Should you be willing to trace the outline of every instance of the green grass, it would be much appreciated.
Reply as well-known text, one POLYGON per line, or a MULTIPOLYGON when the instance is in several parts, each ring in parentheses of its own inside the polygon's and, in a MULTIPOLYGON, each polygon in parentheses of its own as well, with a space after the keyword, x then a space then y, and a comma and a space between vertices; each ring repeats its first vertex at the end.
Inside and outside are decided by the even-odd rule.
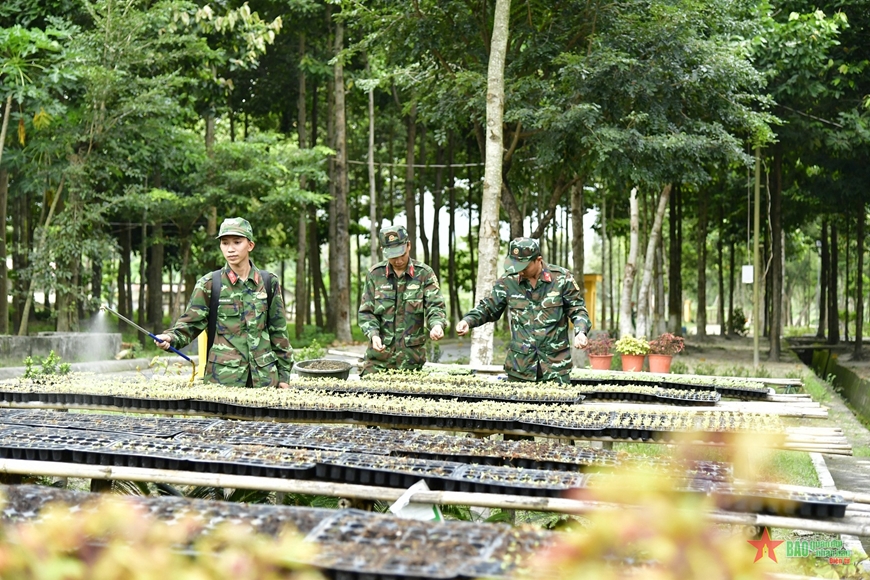
POLYGON ((821 487, 817 473, 808 453, 804 452, 779 450, 758 450, 753 453, 753 458, 758 464, 757 477, 759 481, 813 487, 821 487))

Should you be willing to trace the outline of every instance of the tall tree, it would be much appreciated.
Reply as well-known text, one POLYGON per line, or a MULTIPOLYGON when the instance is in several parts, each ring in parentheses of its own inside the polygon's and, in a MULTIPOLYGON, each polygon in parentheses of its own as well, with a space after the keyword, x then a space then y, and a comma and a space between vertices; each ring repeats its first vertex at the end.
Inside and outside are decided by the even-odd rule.
MULTIPOLYGON (((499 251, 499 199, 502 188, 502 166, 504 158, 503 143, 503 119, 505 103, 504 76, 509 29, 510 0, 496 0, 490 49, 486 92, 485 171, 479 224, 478 252, 479 262, 476 280, 476 291, 478 296, 487 296, 493 287, 497 276, 497 263, 499 251)), ((471 365, 491 364, 493 347, 493 324, 487 324, 472 330, 471 365)))
POLYGON ((637 196, 637 188, 632 188, 629 199, 630 211, 630 234, 629 251, 623 273, 623 281, 620 304, 620 312, 619 331, 620 337, 635 334, 634 323, 632 319, 632 295, 637 267, 637 258, 639 242, 639 214, 637 196))
POLYGON ((650 313, 649 309, 650 303, 649 297, 653 274, 653 263, 658 245, 664 220, 664 213, 668 206, 668 202, 672 187, 670 183, 662 188, 659 198, 652 228, 648 240, 642 279, 638 293, 636 327, 637 336, 647 336, 650 332, 650 313))
POLYGON ((347 343, 351 341, 350 317, 350 290, 349 275, 350 249, 348 197, 347 148, 347 131, 345 101, 346 91, 344 76, 344 65, 341 55, 344 45, 344 23, 338 19, 335 24, 335 47, 336 61, 334 67, 334 124, 336 153, 334 157, 334 196, 332 208, 334 212, 335 234, 330 240, 330 247, 336 247, 333 253, 334 263, 330 261, 330 310, 333 314, 336 339, 341 342, 347 343))

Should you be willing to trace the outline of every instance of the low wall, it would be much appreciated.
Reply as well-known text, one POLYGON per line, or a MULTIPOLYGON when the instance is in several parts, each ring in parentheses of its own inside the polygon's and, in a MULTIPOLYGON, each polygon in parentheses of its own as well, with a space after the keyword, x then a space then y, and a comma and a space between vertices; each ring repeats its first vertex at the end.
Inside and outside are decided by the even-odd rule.
POLYGON ((121 333, 70 333, 42 332, 35 336, 0 336, 0 365, 22 365, 25 358, 29 356, 46 357, 52 349, 64 362, 82 362, 104 360, 111 360, 121 349, 121 333))
POLYGON ((870 382, 864 381, 854 372, 838 363, 838 354, 828 349, 820 349, 813 349, 811 367, 817 376, 823 379, 827 379, 838 389, 854 408, 857 413, 866 421, 870 421, 870 382))

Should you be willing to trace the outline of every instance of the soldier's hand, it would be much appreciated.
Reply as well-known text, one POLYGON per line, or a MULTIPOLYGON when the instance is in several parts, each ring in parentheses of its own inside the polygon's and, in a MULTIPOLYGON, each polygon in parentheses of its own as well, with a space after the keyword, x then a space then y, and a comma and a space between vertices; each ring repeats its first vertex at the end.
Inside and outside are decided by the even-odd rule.
POLYGON ((469 329, 468 323, 464 320, 461 320, 456 326, 456 331, 458 335, 462 336, 468 333, 469 329))
POLYGON ((586 334, 581 332, 575 336, 573 344, 574 348, 579 349, 585 349, 588 343, 588 340, 586 334))
POLYGON ((440 325, 435 325, 430 331, 430 337, 433 341, 437 341, 444 337, 444 331, 440 325))
POLYGON ((158 334, 156 336, 155 345, 164 350, 168 350, 170 346, 172 340, 172 336, 168 334, 158 334))
POLYGON ((371 339, 372 348, 378 352, 382 352, 385 348, 379 335, 374 335, 371 339))
POLYGON ((290 387, 291 386, 287 383, 283 382, 279 382, 277 386, 282 389, 289 389, 290 387))

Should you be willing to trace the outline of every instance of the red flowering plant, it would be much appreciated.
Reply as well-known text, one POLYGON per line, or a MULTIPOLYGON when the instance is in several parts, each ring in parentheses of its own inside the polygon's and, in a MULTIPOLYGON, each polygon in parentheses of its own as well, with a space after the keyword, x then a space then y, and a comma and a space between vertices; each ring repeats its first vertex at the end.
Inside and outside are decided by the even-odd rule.
POLYGON ((685 348, 684 338, 667 332, 660 335, 655 339, 650 342, 650 354, 668 355, 672 356, 677 354, 685 348))
POLYGON ((595 356, 613 354, 614 339, 610 338, 609 333, 601 331, 592 333, 589 338, 586 350, 587 354, 595 356))

